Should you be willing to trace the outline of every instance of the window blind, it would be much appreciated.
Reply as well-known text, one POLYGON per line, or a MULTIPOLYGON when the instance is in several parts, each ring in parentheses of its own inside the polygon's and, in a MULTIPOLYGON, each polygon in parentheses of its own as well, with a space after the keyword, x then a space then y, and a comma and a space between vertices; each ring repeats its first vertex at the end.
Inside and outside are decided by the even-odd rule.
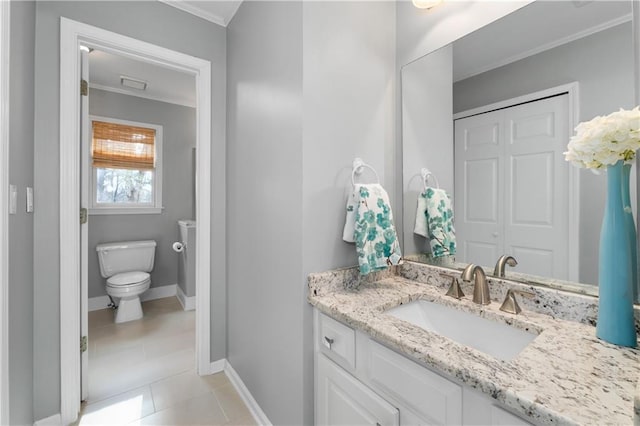
POLYGON ((98 121, 92 121, 92 128, 93 132, 92 139, 92 167, 124 169, 136 169, 140 170, 151 169, 155 168, 155 129, 98 121))

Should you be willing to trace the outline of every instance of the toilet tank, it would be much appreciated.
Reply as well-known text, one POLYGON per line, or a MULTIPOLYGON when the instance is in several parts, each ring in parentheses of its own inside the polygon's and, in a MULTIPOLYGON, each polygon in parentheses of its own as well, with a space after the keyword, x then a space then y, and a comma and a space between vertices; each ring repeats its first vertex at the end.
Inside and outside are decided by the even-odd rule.
POLYGON ((153 240, 147 240, 143 241, 133 241, 106 243, 97 245, 96 249, 98 256, 101 274, 103 278, 108 278, 119 273, 136 271, 151 272, 154 266, 154 262, 156 242, 153 240))

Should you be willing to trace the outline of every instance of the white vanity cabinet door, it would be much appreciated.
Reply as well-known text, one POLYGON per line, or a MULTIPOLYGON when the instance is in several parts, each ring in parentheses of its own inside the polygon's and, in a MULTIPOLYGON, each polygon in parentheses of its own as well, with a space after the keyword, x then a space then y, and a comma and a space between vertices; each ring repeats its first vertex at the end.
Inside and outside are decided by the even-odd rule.
POLYGON ((399 426, 399 410, 394 407, 329 359, 322 354, 318 354, 317 363, 316 406, 316 425, 333 425, 356 426, 360 425, 381 426, 399 426))
MULTIPOLYGON (((410 408, 417 416, 411 416, 411 422, 415 422, 422 418, 417 424, 458 425, 462 424, 462 387, 399 354, 369 339, 368 350, 368 358, 366 375, 373 388, 382 392, 383 396, 388 396, 401 405, 410 408)), ((403 410, 400 417, 404 417, 403 410)))
POLYGON ((493 426, 532 426, 532 423, 530 423, 525 420, 520 418, 497 406, 493 405, 491 407, 491 415, 492 419, 491 424, 493 426))
POLYGON ((463 388, 463 425, 468 426, 530 426, 533 424, 503 409, 497 405, 495 400, 475 390, 468 388, 463 388))

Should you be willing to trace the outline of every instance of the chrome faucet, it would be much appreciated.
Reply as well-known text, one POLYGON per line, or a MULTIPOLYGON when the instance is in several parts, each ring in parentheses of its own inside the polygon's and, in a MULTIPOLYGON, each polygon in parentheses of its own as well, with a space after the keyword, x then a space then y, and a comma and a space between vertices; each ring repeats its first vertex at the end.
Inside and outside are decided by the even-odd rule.
POLYGON ((513 256, 507 255, 502 255, 498 260, 495 266, 493 275, 496 277, 505 277, 505 264, 510 265, 508 266, 515 267, 517 264, 517 262, 513 256))
POLYGON ((470 282, 474 278, 473 299, 472 299, 474 303, 485 305, 490 304, 491 301, 485 273, 481 267, 474 264, 469 264, 463 271, 461 277, 463 281, 470 282))

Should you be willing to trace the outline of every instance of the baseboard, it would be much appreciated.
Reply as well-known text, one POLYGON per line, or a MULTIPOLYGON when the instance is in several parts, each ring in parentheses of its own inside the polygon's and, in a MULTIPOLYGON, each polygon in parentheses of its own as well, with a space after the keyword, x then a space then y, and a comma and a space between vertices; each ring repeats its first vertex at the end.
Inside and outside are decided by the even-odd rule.
POLYGON ((176 295, 177 284, 168 285, 157 287, 152 287, 146 291, 141 295, 141 301, 145 301, 152 300, 174 296, 176 295))
POLYGON ((49 417, 35 421, 34 426, 55 425, 61 425, 62 423, 61 414, 59 413, 49 417))
POLYGON ((195 310, 196 304, 196 298, 195 296, 187 297, 183 291, 180 286, 176 286, 176 296, 181 304, 184 310, 186 311, 195 310))
POLYGON ((228 361, 224 360, 224 371, 227 376, 242 399, 249 409, 254 419, 258 425, 271 426, 273 425, 252 395, 240 377, 228 361))
MULTIPOLYGON (((152 287, 143 293, 140 297, 141 301, 146 301, 169 297, 177 295, 177 284, 168 285, 157 287, 152 287)), ((107 308, 110 301, 108 294, 91 298, 88 299, 88 311, 93 311, 107 308)), ((195 306, 195 299, 194 304, 195 306)))
POLYGON ((210 374, 214 374, 225 371, 225 370, 227 363, 226 359, 220 359, 222 360, 215 361, 211 363, 210 370, 210 374))

